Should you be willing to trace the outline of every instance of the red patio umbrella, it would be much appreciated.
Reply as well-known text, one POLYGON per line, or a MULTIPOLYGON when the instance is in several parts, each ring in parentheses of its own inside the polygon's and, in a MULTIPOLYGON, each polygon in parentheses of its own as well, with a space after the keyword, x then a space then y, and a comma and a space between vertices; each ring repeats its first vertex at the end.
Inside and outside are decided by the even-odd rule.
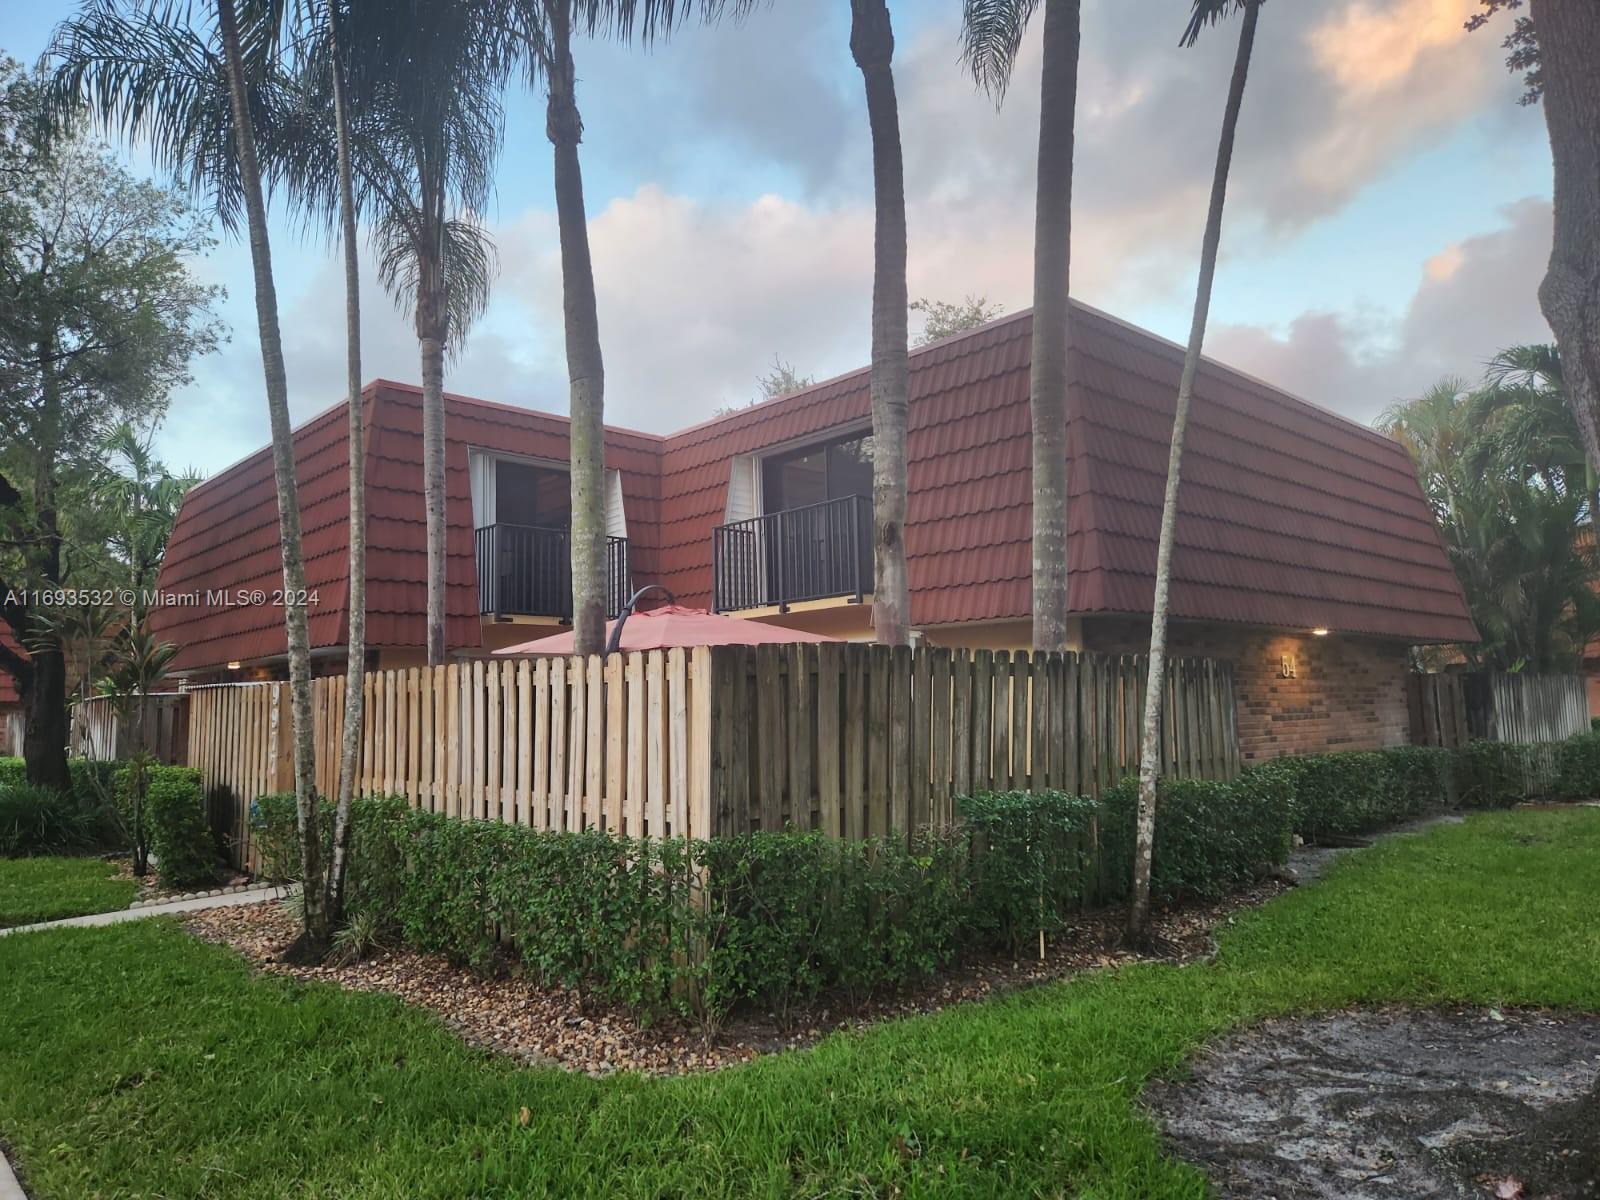
MULTIPOLYGON (((672 604, 632 613, 624 623, 618 650, 640 651, 678 647, 775 643, 799 643, 832 642, 842 640, 819 634, 672 604)), ((568 631, 494 651, 496 656, 549 655, 569 655, 574 653, 574 633, 568 631)), ((614 626, 614 620, 607 625, 608 640, 614 626)))

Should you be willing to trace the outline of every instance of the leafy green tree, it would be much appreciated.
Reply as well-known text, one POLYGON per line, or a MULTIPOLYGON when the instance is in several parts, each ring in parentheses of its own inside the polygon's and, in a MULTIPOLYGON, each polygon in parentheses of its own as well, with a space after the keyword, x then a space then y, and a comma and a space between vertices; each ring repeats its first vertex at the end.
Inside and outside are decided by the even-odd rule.
POLYGON ((975 329, 996 319, 1005 312, 1001 304, 989 304, 986 297, 969 295, 958 303, 920 298, 909 303, 909 311, 922 313, 924 317, 924 328, 914 341, 915 346, 923 346, 938 340, 975 329))
POLYGON ((1261 0, 1195 0, 1181 44, 1192 47, 1205 27, 1234 12, 1242 12, 1239 38, 1225 107, 1204 234, 1192 321, 1176 399, 1155 572, 1147 684, 1143 717, 1133 880, 1128 919, 1129 937, 1136 942, 1146 941, 1148 934, 1158 778, 1160 774, 1160 731, 1165 690, 1165 662, 1172 558, 1186 427, 1204 341, 1219 250, 1224 206, 1236 132, 1250 66, 1261 0))
POLYGON ((1553 347, 1522 346, 1495 355, 1480 387, 1469 388, 1459 380, 1445 380, 1416 399, 1389 408, 1379 426, 1402 443, 1411 455, 1480 634, 1480 643, 1459 648, 1469 664, 1493 669, 1577 670, 1588 642, 1600 632, 1600 581, 1592 523, 1592 481, 1575 422, 1561 394, 1562 367, 1553 347))
POLYGON ((1082 0, 963 0, 963 58, 977 82, 1001 103, 1027 26, 1042 1, 1044 7, 1043 52, 1037 174, 1030 391, 1032 438, 1032 639, 1035 650, 1066 650, 1069 640, 1066 545, 1068 490, 1066 388, 1068 341, 1072 184, 1082 0))
MULTIPOLYGON (((213 349, 221 333, 212 309, 219 291, 195 281, 187 263, 212 245, 206 227, 174 192, 134 178, 68 126, 51 131, 43 83, 8 63, 0 68, 0 141, 4 141, 9 187, 0 231, 0 425, 9 433, 0 453, 0 614, 31 653, 28 659, 0 650, 0 662, 20 683, 29 715, 25 752, 31 781, 61 789, 69 785, 65 756, 68 669, 59 635, 44 617, 53 590, 107 583, 105 545, 86 535, 116 502, 120 485, 107 478, 102 447, 125 424, 146 430, 163 415, 172 390, 189 381, 191 361, 213 349)), ((129 542, 143 548, 149 529, 129 542)))

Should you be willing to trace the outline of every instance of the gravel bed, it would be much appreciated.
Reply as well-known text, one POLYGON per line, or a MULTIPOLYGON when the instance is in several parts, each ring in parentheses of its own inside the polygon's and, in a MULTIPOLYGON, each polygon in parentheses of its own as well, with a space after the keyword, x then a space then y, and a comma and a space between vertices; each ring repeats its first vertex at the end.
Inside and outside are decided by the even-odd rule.
MULTIPOLYGON (((759 1055, 806 1046, 835 1031, 891 1018, 933 1011, 1083 971, 1134 962, 1142 957, 1121 947, 1122 911, 1089 912, 1070 930, 1049 943, 1045 958, 974 957, 921 985, 850 1008, 836 998, 794 1013, 740 1015, 710 1034, 692 1022, 674 1018, 643 1025, 626 1011, 587 1001, 571 990, 545 987, 513 974, 487 976, 450 964, 444 957, 403 950, 382 950, 366 960, 343 966, 298 967, 278 960, 299 929, 297 918, 280 902, 206 910, 185 917, 185 925, 197 936, 232 947, 265 972, 390 993, 432 1011, 469 1043, 527 1061, 601 1076, 621 1069, 653 1074, 674 1074, 714 1069, 749 1061, 759 1055)), ((1184 906, 1156 916, 1156 960, 1197 962, 1212 952, 1211 931, 1241 909, 1252 907, 1284 890, 1285 884, 1269 879, 1250 891, 1217 904, 1184 906)))

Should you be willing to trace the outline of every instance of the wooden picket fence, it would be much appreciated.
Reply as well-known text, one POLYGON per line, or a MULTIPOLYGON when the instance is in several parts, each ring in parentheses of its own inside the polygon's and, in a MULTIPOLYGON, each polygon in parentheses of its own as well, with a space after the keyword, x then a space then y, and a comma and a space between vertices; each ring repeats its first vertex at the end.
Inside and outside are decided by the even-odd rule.
MULTIPOLYGON (((132 754, 134 745, 133 730, 124 723, 111 696, 95 696, 74 704, 69 725, 69 753, 96 760, 112 760, 125 758, 132 754)), ((162 763, 182 763, 186 760, 187 734, 187 703, 183 692, 150 693, 145 702, 142 747, 162 763)))
POLYGON ((1559 742, 1590 728, 1586 684, 1581 675, 1492 672, 1412 674, 1407 684, 1413 744, 1458 748, 1471 739, 1532 744, 1559 742))
MULTIPOLYGON (((1143 658, 826 644, 699 648, 605 656, 476 661, 367 674, 357 782, 360 794, 403 794, 417 808, 465 818, 495 819, 547 830, 602 828, 634 836, 716 836, 761 829, 815 829, 846 837, 877 836, 955 820, 955 798, 975 791, 1060 789, 1094 795, 1137 769, 1145 674, 1143 658)), ((262 682, 191 690, 189 762, 201 769, 219 823, 234 843, 241 866, 253 862, 247 811, 256 795, 293 787, 289 685, 262 682)), ((1162 746, 1168 773, 1230 779, 1239 768, 1232 673, 1226 663, 1190 658, 1170 663, 1162 746)), ((336 792, 345 680, 338 677, 313 681, 317 787, 326 796, 336 792)))

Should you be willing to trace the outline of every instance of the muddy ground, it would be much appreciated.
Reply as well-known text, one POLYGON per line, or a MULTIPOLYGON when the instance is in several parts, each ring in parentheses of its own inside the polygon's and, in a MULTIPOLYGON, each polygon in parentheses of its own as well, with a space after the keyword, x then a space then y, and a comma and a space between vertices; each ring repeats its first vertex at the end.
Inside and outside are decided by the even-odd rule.
POLYGON ((1280 1200, 1416 1200, 1426 1197, 1501 1197, 1505 1200, 1592 1200, 1600 1197, 1600 1018, 1531 1011, 1382 1009, 1270 1021, 1220 1040, 1195 1060, 1191 1078, 1154 1083, 1145 1096, 1175 1153, 1207 1170, 1222 1197, 1280 1200))

